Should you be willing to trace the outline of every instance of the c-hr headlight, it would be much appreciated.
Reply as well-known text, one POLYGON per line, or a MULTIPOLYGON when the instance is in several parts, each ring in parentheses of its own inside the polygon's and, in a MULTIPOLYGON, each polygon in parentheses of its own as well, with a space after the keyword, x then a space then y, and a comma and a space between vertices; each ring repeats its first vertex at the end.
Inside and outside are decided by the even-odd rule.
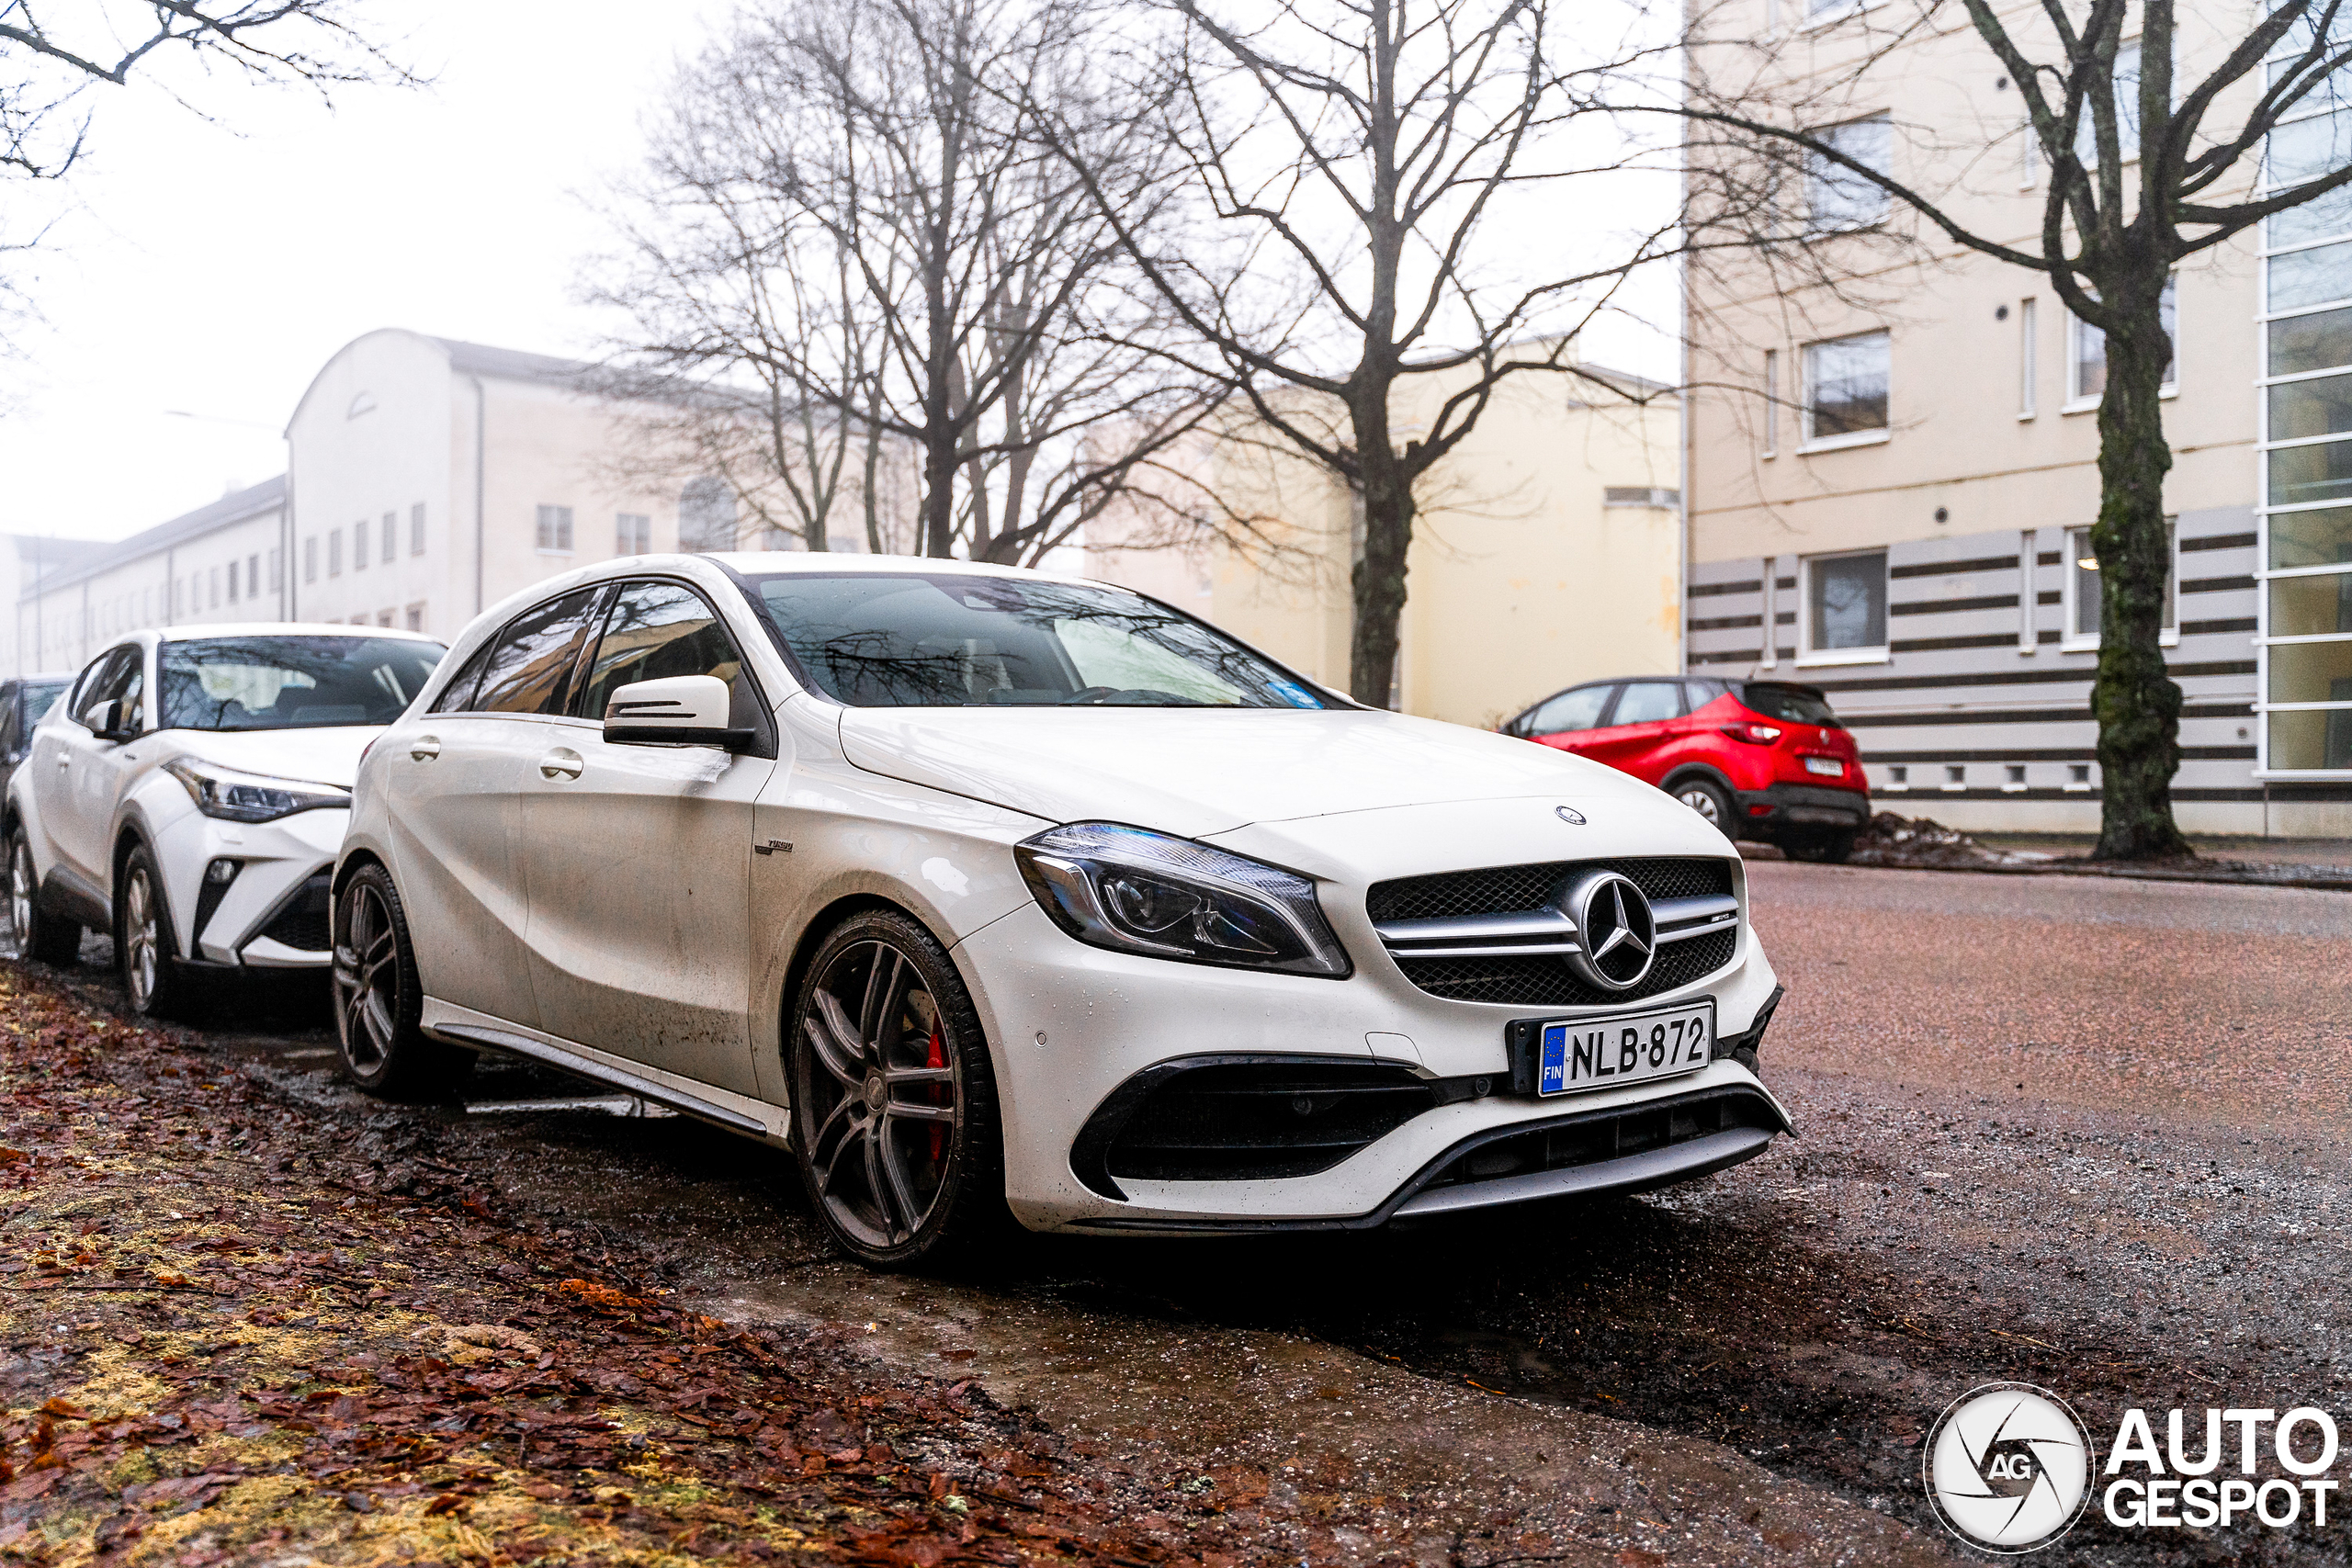
POLYGON ((251 823, 271 820, 308 810, 350 807, 351 792, 339 786, 250 773, 181 757, 165 763, 164 769, 187 787, 200 812, 215 818, 251 823))
POLYGON ((1068 934, 1094 946, 1175 960, 1332 977, 1351 975, 1351 962, 1322 914, 1313 884, 1296 874, 1192 840, 1114 823, 1081 823, 1055 828, 1015 845, 1016 861, 1041 907, 1068 934))

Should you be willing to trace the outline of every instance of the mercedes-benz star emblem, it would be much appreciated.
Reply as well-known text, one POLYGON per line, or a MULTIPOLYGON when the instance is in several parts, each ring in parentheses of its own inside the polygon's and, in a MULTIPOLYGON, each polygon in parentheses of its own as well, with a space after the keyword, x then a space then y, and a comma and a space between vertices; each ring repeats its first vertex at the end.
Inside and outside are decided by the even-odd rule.
POLYGON ((1603 871, 1589 874, 1571 886, 1563 904, 1578 932, 1578 949, 1567 956, 1568 964, 1580 979, 1605 991, 1621 992, 1636 987, 1651 970, 1657 945, 1654 915, 1648 898, 1634 882, 1619 873, 1603 871))
POLYGON ((1566 823, 1579 826, 1586 825, 1587 819, 1581 812, 1571 807, 1563 806, 1555 807, 1555 814, 1566 823))

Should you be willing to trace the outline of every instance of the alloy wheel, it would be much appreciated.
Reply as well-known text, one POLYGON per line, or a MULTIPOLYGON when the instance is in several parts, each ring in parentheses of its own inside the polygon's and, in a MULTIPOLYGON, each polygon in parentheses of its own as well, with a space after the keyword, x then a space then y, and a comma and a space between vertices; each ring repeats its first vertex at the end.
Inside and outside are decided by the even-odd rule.
POLYGON ((124 969, 131 1003, 143 1010, 154 997, 161 954, 158 907, 149 873, 142 864, 132 865, 124 888, 123 932, 126 949, 124 969))
POLYGON ((365 879, 355 880, 345 893, 342 937, 333 952, 333 972, 342 1046, 354 1071, 367 1076, 382 1067, 393 1046, 400 983, 397 945, 390 912, 379 889, 365 879))
POLYGON ((1676 797, 1683 804, 1690 807, 1712 826, 1721 827, 1721 813, 1717 800, 1712 792, 1704 788, 1693 787, 1683 791, 1676 797))
POLYGON ((799 1021, 808 1047, 801 1088, 808 1108, 806 1155, 817 1194, 840 1229, 876 1248, 901 1247, 920 1232, 942 1201, 963 1111, 959 1070, 944 1037, 939 1009, 910 955, 889 942, 874 939, 842 949, 818 977, 799 1021))

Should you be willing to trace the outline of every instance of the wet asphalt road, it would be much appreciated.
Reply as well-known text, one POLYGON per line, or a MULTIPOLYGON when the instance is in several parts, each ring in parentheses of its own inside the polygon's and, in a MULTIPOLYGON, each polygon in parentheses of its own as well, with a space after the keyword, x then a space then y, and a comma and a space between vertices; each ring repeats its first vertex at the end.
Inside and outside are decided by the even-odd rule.
MULTIPOLYGON (((2065 1394, 2103 1443, 2122 1407, 2352 1405, 2352 1276, 2340 1219, 2351 1203, 2352 897, 2314 892, 1851 869, 1760 862, 1751 863, 1758 928, 1790 992, 1762 1054, 1804 1135, 1705 1183, 1639 1198, 1516 1210, 1416 1232, 1261 1243, 1035 1241, 981 1280, 882 1280, 830 1259, 778 1158, 679 1121, 493 1107, 582 1092, 580 1086, 505 1064, 478 1075, 472 1114, 421 1110, 516 1201, 629 1242, 713 1310, 805 1323, 904 1363, 967 1376, 1124 1451, 1261 1465, 1365 1525, 1365 1551, 1491 1563, 1522 1552, 1574 1562, 1936 1561, 1948 1550, 1919 1494, 1919 1442, 1939 1407, 1981 1381, 2018 1378, 2065 1394)), ((2117 1532, 2094 1513, 2041 1562, 2344 1562, 2352 1528, 2117 1532)), ((339 1096, 318 1013, 290 1000, 213 1032, 225 1050, 267 1059, 298 1093, 339 1096)))

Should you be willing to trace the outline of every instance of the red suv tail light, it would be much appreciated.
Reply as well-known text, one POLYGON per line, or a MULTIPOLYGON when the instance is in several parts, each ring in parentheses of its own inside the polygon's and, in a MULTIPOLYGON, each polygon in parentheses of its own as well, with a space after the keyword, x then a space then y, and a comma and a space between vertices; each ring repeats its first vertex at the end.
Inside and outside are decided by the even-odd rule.
POLYGON ((1763 723, 1743 722, 1721 727, 1723 733, 1737 740, 1757 745, 1770 745, 1774 743, 1783 732, 1778 728, 1763 723))

